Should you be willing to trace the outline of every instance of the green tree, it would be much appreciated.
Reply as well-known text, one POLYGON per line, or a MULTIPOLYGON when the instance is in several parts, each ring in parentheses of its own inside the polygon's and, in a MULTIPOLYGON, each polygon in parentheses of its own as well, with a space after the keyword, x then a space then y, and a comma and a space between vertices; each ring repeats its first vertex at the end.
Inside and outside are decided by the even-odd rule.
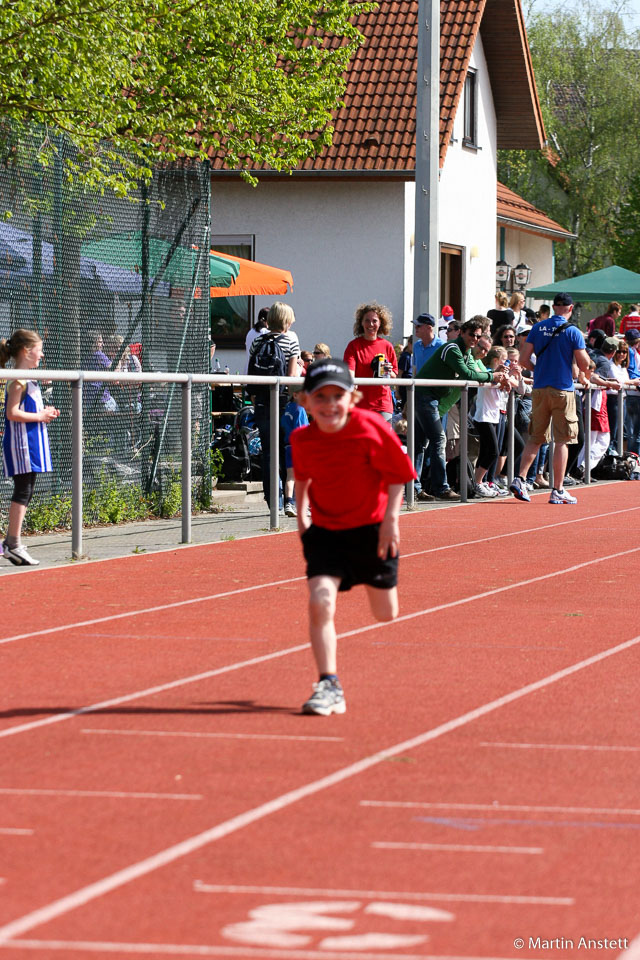
POLYGON ((619 14, 588 2, 577 11, 563 9, 557 12, 532 14, 527 29, 549 148, 544 153, 502 152, 499 158, 498 177, 576 235, 578 240, 558 245, 557 276, 575 275, 612 264, 620 214, 637 168, 637 151, 634 131, 640 106, 640 75, 638 71, 638 36, 628 33, 619 14))
MULTIPOLYGON (((5 157, 19 144, 20 125, 42 125, 47 129, 63 131, 78 152, 78 170, 87 181, 125 191, 159 160, 206 156, 208 149, 223 150, 231 166, 246 168, 253 162, 284 170, 297 164, 331 140, 331 114, 344 90, 343 73, 361 38, 351 21, 355 15, 376 5, 356 0, 111 0, 0 0, 0 122, 5 157), (120 165, 116 173, 111 165, 115 157, 120 165)), ((52 140, 44 135, 41 150, 43 158, 56 151, 52 140)))

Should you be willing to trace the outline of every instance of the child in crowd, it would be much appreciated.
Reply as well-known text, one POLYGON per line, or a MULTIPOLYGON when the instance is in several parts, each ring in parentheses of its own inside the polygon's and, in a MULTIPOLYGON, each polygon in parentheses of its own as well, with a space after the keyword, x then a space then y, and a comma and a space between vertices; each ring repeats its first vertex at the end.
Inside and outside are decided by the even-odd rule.
POLYGON ((294 474, 290 439, 292 431, 299 427, 308 425, 309 420, 301 401, 302 385, 294 385, 290 387, 291 399, 287 404, 281 418, 282 437, 284 445, 286 473, 284 496, 284 511, 286 517, 296 517, 296 508, 294 498, 294 474))
MULTIPOLYGON (((493 498, 499 495, 498 490, 485 482, 485 476, 500 454, 500 448, 498 440, 498 426, 500 422, 501 411, 505 403, 504 395, 499 386, 478 388, 473 417, 480 441, 480 448, 475 471, 475 492, 478 497, 493 498)), ((493 370, 504 369, 504 364, 507 359, 507 349, 495 345, 488 352, 483 362, 487 369, 493 370)))
MULTIPOLYGON (((591 390, 590 445, 590 469, 593 470, 608 451, 610 439, 610 429, 606 397, 606 388, 591 390)), ((580 472, 585 471, 586 445, 583 446, 578 456, 577 466, 580 472)), ((590 360, 589 367, 590 377, 596 367, 596 361, 590 360)))
MULTIPOLYGON (((59 411, 51 406, 44 406, 38 381, 29 380, 9 380, 6 387, 5 418, 3 442, 3 457, 4 477, 14 479, 14 489, 10 505, 7 532, 2 545, 3 556, 15 565, 38 565, 39 561, 33 558, 21 543, 21 530, 27 507, 33 495, 36 476, 38 472, 50 472, 52 468, 47 429, 46 425, 59 416, 59 411)), ((17 329, 8 340, 0 340, 0 367, 6 367, 10 359, 17 369, 36 369, 43 356, 42 338, 33 330, 17 329)))
POLYGON ((414 469, 400 442, 377 413, 356 406, 358 398, 347 363, 327 357, 311 364, 304 379, 304 403, 313 423, 294 432, 291 437, 299 530, 301 535, 309 585, 310 640, 319 677, 311 697, 303 704, 302 712, 326 716, 346 711, 344 694, 337 673, 337 640, 334 619, 338 591, 346 591, 356 584, 364 584, 373 616, 380 621, 390 621, 398 616, 397 576, 399 541, 399 515, 405 483, 416 476, 414 469), (307 513, 311 505, 311 522, 307 513))

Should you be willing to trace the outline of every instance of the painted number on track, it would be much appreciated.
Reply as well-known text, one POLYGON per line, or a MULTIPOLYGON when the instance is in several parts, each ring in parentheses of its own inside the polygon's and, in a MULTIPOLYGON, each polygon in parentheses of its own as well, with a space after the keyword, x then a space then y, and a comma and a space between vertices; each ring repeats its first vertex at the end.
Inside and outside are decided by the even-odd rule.
POLYGON ((249 911, 249 920, 227 925, 222 930, 223 937, 243 943, 275 948, 298 948, 308 945, 317 934, 328 934, 316 945, 321 949, 363 950, 368 949, 387 950, 416 946, 426 941, 429 936, 375 931, 357 933, 357 928, 362 922, 362 915, 383 917, 390 921, 411 922, 453 921, 455 917, 449 912, 431 907, 411 904, 384 902, 370 902, 365 905, 355 900, 317 901, 272 904, 260 906, 249 911))

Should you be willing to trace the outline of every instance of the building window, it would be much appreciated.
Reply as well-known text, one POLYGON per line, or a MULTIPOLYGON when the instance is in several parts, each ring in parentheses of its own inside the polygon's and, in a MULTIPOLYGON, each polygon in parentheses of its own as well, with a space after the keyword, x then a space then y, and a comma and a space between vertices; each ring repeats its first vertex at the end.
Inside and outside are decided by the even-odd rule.
MULTIPOLYGON (((244 347, 246 335, 252 323, 254 298, 248 296, 211 297, 210 304, 211 338, 218 348, 244 347)), ((213 235, 210 245, 212 250, 249 260, 254 260, 254 238, 250 236, 217 236, 213 235)))
POLYGON ((477 122, 477 75, 475 71, 469 70, 466 77, 464 91, 464 123, 463 146, 478 149, 477 122))

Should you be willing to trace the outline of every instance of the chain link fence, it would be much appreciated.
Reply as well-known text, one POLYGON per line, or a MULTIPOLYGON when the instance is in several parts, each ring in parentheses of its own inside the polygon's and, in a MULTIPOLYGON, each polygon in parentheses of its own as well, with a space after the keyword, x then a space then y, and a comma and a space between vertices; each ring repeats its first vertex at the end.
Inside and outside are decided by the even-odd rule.
MULTIPOLYGON (((128 197, 93 188, 78 177, 79 159, 64 137, 37 130, 16 137, 8 156, 0 167, 0 337, 9 337, 16 328, 37 329, 43 340, 46 369, 206 373, 209 369, 209 214, 210 184, 207 166, 187 164, 160 169, 128 197)), ((153 503, 159 510, 180 484, 180 397, 174 383, 86 383, 83 414, 85 523, 115 519, 103 507, 110 499, 129 500, 128 519, 139 503, 142 516, 153 503)), ((71 492, 71 391, 69 383, 42 384, 44 400, 60 408, 61 416, 49 426, 54 471, 39 478, 31 512, 58 504, 62 523, 71 492)), ((192 434, 193 474, 205 497, 209 489, 210 391, 206 384, 194 384, 192 395, 193 429, 192 434)), ((0 482, 0 514, 6 514, 13 483, 0 482)))

